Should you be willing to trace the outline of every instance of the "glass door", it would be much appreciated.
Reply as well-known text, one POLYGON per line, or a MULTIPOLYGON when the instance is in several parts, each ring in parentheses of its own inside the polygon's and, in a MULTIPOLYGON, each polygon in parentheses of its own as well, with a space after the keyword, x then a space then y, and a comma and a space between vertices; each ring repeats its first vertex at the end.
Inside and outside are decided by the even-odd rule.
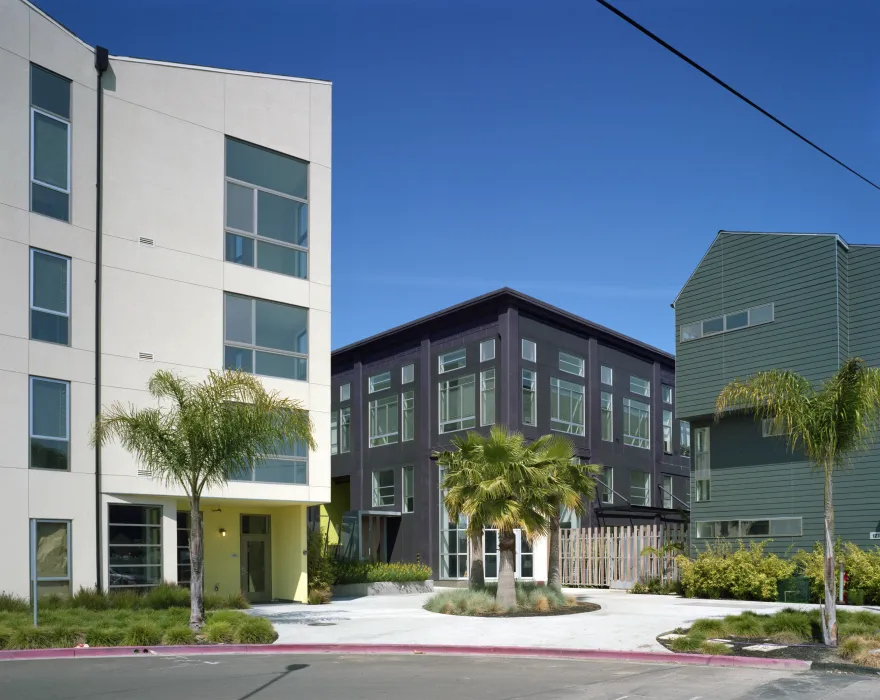
MULTIPOLYGON (((516 543, 516 549, 514 561, 515 575, 517 579, 532 579, 534 575, 532 546, 522 532, 518 529, 514 531, 516 543)), ((500 559, 498 535, 497 530, 484 530, 484 575, 487 580, 497 580, 500 566, 500 559)))
POLYGON ((268 602, 271 598, 270 525, 269 516, 261 515, 241 515, 241 544, 240 551, 241 573, 241 590, 248 602, 268 602))

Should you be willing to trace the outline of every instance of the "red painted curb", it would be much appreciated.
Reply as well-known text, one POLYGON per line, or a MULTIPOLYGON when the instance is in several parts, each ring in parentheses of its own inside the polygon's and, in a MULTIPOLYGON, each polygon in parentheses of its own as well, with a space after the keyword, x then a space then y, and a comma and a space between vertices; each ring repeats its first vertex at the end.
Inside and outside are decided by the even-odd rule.
POLYGON ((794 670, 809 670, 811 662, 792 659, 780 659, 657 652, 525 647, 458 645, 348 644, 273 644, 269 645, 229 645, 130 647, 55 649, 0 651, 0 660, 99 657, 129 657, 147 654, 170 655, 202 655, 248 653, 277 654, 331 654, 389 654, 408 655, 416 653, 435 654, 561 658, 591 660, 611 660, 648 663, 667 663, 689 665, 764 668, 794 670))

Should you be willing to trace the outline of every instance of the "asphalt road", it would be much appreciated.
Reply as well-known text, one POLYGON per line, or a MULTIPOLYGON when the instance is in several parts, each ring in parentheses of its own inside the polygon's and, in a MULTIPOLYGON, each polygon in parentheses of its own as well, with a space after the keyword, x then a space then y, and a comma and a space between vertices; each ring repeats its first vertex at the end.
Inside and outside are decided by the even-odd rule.
POLYGON ((779 698, 795 700, 859 700, 880 697, 880 679, 840 674, 639 664, 616 662, 485 657, 329 655, 248 655, 232 656, 152 656, 127 659, 0 661, 0 700, 71 700, 76 699, 123 700, 324 700, 395 700, 402 697, 417 700, 576 700, 749 700, 779 698))

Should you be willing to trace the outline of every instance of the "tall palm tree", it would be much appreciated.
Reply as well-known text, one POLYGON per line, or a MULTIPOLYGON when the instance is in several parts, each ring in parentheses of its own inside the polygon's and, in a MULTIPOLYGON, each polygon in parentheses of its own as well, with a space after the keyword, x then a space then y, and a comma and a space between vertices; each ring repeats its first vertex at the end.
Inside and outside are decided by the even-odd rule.
POLYGON ((825 530, 824 607, 822 617, 823 638, 826 645, 836 646, 838 639, 836 612, 836 587, 834 542, 833 473, 846 464, 853 453, 870 446, 880 425, 880 370, 868 367, 862 359, 853 358, 844 362, 833 376, 816 389, 806 378, 792 371, 778 370, 760 372, 745 380, 736 380, 727 385, 718 396, 715 411, 716 421, 731 409, 752 412, 756 418, 770 420, 775 432, 785 433, 791 450, 801 449, 815 469, 824 471, 824 520, 825 530))
POLYGON ((548 549, 548 586, 561 590, 560 555, 560 518, 563 508, 569 509, 579 516, 586 512, 587 504, 595 498, 596 488, 596 476, 601 472, 601 466, 594 464, 581 464, 575 455, 574 445, 570 440, 561 436, 553 436, 548 443, 545 455, 547 466, 554 474, 555 493, 549 502, 549 513, 550 523, 548 549))
POLYGON ((457 519, 461 513, 468 517, 468 536, 473 538, 481 534, 484 529, 497 529, 500 561, 496 599, 500 607, 511 608, 516 606, 514 565, 516 545, 515 530, 519 529, 528 540, 549 533, 550 521, 548 504, 557 492, 558 480, 548 468, 547 450, 550 436, 544 436, 530 443, 520 433, 508 431, 506 427, 494 426, 487 437, 474 433, 453 440, 456 450, 436 454, 437 461, 445 470, 442 487, 446 491, 444 502, 450 518, 457 519))
POLYGON ((266 391, 259 379, 252 375, 236 371, 211 372, 204 382, 196 384, 172 372, 160 369, 150 378, 148 391, 159 403, 158 407, 139 408, 116 403, 100 415, 93 426, 91 439, 93 445, 103 444, 115 438, 160 480, 183 489, 190 502, 191 617, 190 626, 197 631, 204 621, 203 572, 203 552, 200 501, 204 488, 224 486, 230 477, 246 472, 263 459, 290 450, 297 441, 314 447, 311 422, 307 412, 296 402, 266 391))

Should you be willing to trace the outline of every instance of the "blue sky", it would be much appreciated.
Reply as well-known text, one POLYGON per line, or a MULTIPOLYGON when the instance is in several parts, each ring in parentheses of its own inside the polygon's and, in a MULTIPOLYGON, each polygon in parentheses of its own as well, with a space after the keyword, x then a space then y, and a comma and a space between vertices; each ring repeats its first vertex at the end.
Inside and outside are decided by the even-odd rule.
MULTIPOLYGON (((815 152, 590 0, 248 0, 36 0, 40 6, 88 42, 102 44, 117 54, 328 79, 334 81, 333 344, 335 348, 505 284, 670 351, 674 350, 673 299, 719 229, 836 232, 851 242, 879 243, 880 193, 815 152)), ((618 7, 871 179, 880 179, 878 97, 880 3, 869 0, 614 0, 618 7)))

